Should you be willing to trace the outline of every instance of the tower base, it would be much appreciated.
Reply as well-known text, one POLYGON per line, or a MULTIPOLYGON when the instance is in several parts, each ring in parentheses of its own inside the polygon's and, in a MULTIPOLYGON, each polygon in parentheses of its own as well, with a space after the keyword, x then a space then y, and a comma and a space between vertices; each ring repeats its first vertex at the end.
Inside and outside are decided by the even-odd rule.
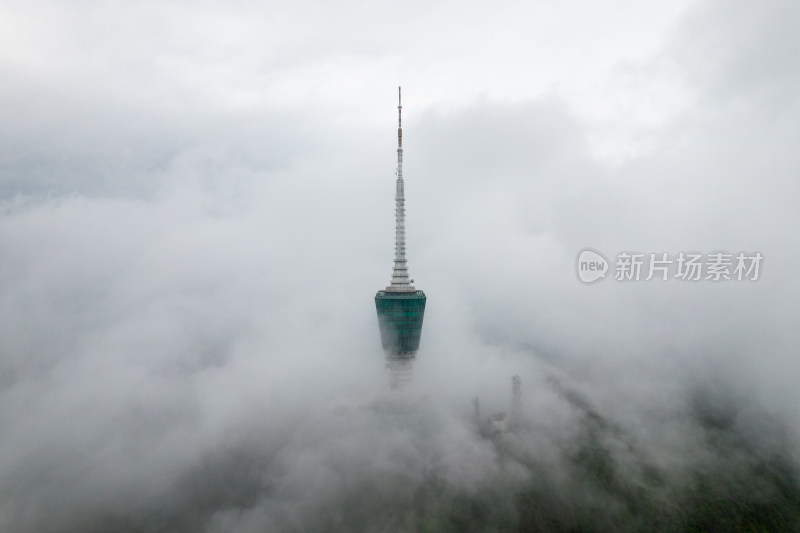
POLYGON ((389 384, 392 389, 405 389, 411 384, 413 377, 413 365, 414 357, 408 357, 386 356, 386 369, 389 381, 389 384))

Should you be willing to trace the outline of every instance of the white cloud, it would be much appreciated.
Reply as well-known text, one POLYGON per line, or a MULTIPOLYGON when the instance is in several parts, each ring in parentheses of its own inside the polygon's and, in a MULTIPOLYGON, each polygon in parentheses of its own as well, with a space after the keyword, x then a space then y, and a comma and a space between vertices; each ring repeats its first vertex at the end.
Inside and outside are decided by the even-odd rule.
POLYGON ((718 415, 756 449, 796 445, 797 404, 795 251, 798 93, 792 50, 794 9, 787 4, 577 3, 443 3, 418 5, 199 3, 6 3, 0 22, 0 180, 0 493, 0 526, 20 531, 125 529, 225 530, 350 528, 370 522, 359 509, 388 508, 377 528, 414 530, 409 512, 428 493, 456 507, 459 496, 480 494, 502 510, 522 488, 560 487, 550 511, 563 525, 581 509, 569 488, 587 482, 573 462, 586 439, 599 439, 628 478, 638 480, 641 461, 677 473, 665 483, 681 491, 680 475, 705 469, 693 457, 716 458, 701 419, 718 415), (413 417, 383 417, 368 406, 385 392, 372 295, 389 280, 392 252, 395 86, 403 83, 410 272, 429 297, 415 386, 430 399, 413 417), (763 251, 764 275, 757 283, 577 283, 574 256, 587 245, 605 252, 763 251), (513 373, 523 374, 526 410, 535 429, 527 441, 504 443, 546 466, 539 472, 524 461, 496 462, 496 449, 469 427, 471 397, 480 394, 486 414, 506 407, 513 373), (777 421, 754 437, 759 404, 777 421), (734 422, 728 423, 718 402, 729 401, 734 422))

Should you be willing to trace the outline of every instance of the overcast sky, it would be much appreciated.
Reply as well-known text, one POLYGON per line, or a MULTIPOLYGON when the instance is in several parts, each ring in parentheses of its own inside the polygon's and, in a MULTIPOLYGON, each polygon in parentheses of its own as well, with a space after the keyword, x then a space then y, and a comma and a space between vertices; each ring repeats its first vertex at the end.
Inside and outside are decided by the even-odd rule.
MULTIPOLYGON (((468 431, 458 417, 479 394, 490 409, 505 409, 511 374, 522 374, 530 413, 539 420, 558 419, 556 401, 542 392, 554 375, 631 428, 643 428, 650 408, 681 410, 691 390, 712 388, 778 418, 793 443, 800 437, 799 283, 797 278, 800 176, 800 6, 791 0, 492 2, 125 2, 0 0, 0 495, 0 529, 19 531, 103 530, 104 519, 135 518, 163 500, 177 501, 165 517, 192 512, 197 500, 175 496, 201 480, 209 459, 243 448, 280 466, 263 474, 273 488, 231 511, 223 504, 180 525, 187 530, 225 531, 299 528, 308 498, 329 498, 339 484, 320 458, 324 449, 347 461, 386 445, 365 420, 347 427, 367 443, 353 449, 344 444, 328 409, 367 405, 386 391, 373 297, 390 279, 393 255, 397 85, 403 86, 408 269, 428 298, 422 343, 415 366, 415 387, 443 410, 438 446, 462 443, 461 455, 487 468, 470 481, 453 466, 453 483, 480 483, 493 467, 487 443, 464 444, 468 431), (574 268, 577 253, 588 246, 613 259, 620 252, 761 252, 764 257, 758 281, 579 282, 574 268)), ((374 475, 368 460, 355 475, 374 475)))

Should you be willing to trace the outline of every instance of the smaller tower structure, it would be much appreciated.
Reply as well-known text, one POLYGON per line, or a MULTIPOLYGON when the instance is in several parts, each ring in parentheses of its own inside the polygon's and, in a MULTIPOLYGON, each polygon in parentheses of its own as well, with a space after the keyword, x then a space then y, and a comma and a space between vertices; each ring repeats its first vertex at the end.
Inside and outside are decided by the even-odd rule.
POLYGON ((521 390, 521 379, 519 375, 514 375, 512 378, 512 418, 514 423, 519 423, 520 421, 522 407, 521 390))

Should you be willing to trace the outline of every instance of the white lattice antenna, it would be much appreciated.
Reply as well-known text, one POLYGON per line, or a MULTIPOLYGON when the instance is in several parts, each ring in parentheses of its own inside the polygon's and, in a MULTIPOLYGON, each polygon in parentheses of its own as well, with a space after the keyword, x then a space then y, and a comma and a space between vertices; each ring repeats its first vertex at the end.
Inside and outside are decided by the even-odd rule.
POLYGON ((401 88, 398 86, 398 145, 397 152, 398 156, 396 188, 396 234, 394 266, 391 281, 391 285, 386 288, 386 292, 412 292, 416 290, 410 283, 407 267, 405 233, 405 209, 404 184, 402 168, 403 157, 402 136, 402 117, 401 88))

